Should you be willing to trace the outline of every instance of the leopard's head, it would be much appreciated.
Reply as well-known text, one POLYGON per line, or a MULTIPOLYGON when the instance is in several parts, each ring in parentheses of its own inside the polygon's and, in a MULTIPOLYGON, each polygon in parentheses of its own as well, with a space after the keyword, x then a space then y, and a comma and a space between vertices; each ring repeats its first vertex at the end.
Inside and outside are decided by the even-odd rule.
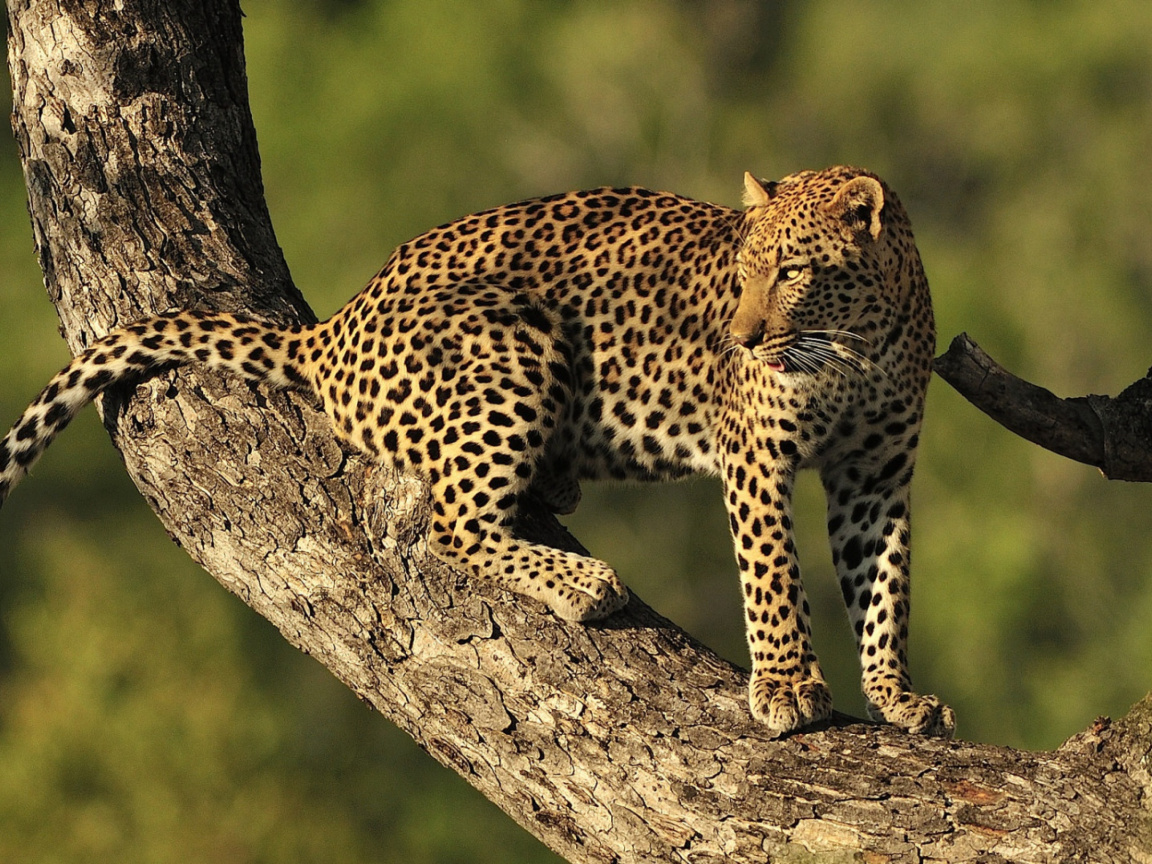
POLYGON ((778 374, 817 375, 830 366, 842 372, 861 371, 870 363, 870 348, 889 336, 913 293, 922 293, 927 304, 927 288, 905 211, 891 192, 876 176, 856 168, 839 167, 793 174, 777 182, 765 182, 745 174, 746 231, 738 262, 741 291, 738 306, 729 326, 729 337, 778 374))

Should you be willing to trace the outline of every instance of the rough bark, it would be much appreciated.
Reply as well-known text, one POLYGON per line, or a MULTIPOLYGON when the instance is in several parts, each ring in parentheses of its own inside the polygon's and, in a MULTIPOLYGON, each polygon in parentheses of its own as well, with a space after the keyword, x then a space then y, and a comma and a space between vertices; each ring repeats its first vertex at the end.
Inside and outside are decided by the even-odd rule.
MULTIPOLYGON (((573 862, 642 861, 1147 861, 1152 842, 1145 758, 1152 747, 1152 698, 1114 725, 1103 721, 1051 754, 924 739, 839 716, 821 729, 772 742, 750 718, 745 699, 746 673, 716 657, 639 601, 597 627, 560 622, 537 605, 465 580, 429 559, 422 542, 428 498, 420 481, 375 470, 341 450, 306 397, 270 393, 191 368, 166 372, 103 400, 104 421, 136 482, 172 536, 220 582, 276 625, 291 643, 320 660, 360 696, 552 848, 573 862)), ((73 351, 117 324, 172 306, 245 308, 279 320, 310 317, 289 279, 263 204, 254 134, 247 108, 238 9, 231 0, 126 0, 116 10, 92 0, 9 0, 10 62, 15 92, 14 123, 26 174, 34 232, 48 287, 73 351)), ((551 518, 529 513, 523 529, 547 543, 574 544, 551 518)))

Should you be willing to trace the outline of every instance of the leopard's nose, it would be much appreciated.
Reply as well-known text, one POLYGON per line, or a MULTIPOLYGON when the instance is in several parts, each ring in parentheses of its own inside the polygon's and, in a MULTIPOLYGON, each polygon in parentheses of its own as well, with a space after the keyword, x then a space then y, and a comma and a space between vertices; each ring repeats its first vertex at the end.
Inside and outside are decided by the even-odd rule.
POLYGON ((751 350, 763 340, 763 327, 757 327, 750 330, 742 331, 734 329, 731 332, 731 336, 736 343, 751 350))

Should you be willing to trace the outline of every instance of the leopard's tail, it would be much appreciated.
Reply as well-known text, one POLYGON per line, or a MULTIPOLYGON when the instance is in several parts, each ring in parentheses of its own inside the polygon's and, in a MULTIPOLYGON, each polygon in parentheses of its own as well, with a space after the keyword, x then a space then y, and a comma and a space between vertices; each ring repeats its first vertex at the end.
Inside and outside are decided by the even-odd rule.
POLYGON ((0 442, 0 505, 56 436, 82 408, 111 385, 167 364, 199 363, 214 368, 225 368, 248 379, 281 387, 305 386, 302 370, 309 330, 303 327, 279 328, 242 315, 186 311, 165 314, 121 328, 94 342, 51 380, 0 442))

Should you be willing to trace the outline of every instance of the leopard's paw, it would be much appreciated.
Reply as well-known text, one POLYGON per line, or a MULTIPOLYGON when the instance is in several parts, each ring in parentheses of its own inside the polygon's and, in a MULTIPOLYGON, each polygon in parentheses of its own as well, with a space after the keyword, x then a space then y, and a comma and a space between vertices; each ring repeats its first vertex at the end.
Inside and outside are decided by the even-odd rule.
POLYGON ((584 623, 604 618, 627 605, 629 598, 629 592, 612 568, 594 559, 570 556, 579 560, 579 564, 562 575, 550 574, 546 576, 541 597, 558 616, 567 620, 584 623))
POLYGON ((780 736, 830 716, 832 709, 831 692, 823 680, 811 677, 798 677, 780 678, 754 671, 749 686, 749 703, 754 718, 767 726, 774 736, 780 736))
POLYGON ((942 703, 935 695, 920 695, 907 691, 894 694, 882 703, 869 699, 868 712, 872 719, 894 725, 913 733, 952 739, 955 729, 955 714, 952 708, 942 703))

